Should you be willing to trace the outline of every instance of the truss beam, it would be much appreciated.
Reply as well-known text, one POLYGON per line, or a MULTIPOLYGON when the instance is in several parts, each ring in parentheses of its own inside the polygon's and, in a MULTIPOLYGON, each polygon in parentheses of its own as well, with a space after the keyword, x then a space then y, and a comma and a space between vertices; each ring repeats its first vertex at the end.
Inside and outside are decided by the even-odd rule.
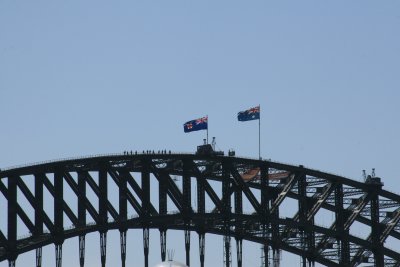
POLYGON ((0 229, 0 261, 7 260, 13 266, 19 254, 36 249, 36 267, 41 266, 43 245, 54 244, 56 252, 56 266, 60 267, 62 262, 62 245, 65 239, 79 237, 79 265, 83 267, 85 260, 85 234, 92 232, 100 232, 100 254, 102 267, 106 265, 106 240, 108 230, 117 228, 120 232, 121 260, 124 267, 126 259, 126 234, 128 229, 143 229, 144 266, 148 266, 150 229, 158 229, 160 233, 161 259, 166 260, 167 229, 183 230, 187 265, 190 265, 190 231, 199 233, 199 247, 200 265, 204 267, 205 249, 205 233, 211 233, 223 236, 224 266, 231 266, 231 238, 236 240, 237 266, 242 266, 242 240, 260 243, 266 256, 264 266, 279 267, 281 249, 295 254, 303 259, 303 266, 313 266, 316 261, 327 266, 353 266, 368 261, 378 266, 396 266, 400 261, 400 251, 385 245, 391 238, 400 239, 400 196, 382 189, 379 178, 372 178, 363 183, 298 166, 292 166, 273 162, 221 156, 152 153, 105 156, 48 163, 0 171, 0 193, 7 209, 6 226, 0 229), (335 215, 328 228, 314 224, 325 209, 335 215), (298 204, 293 217, 281 218, 282 209, 289 200, 298 204), (353 230, 356 223, 368 228, 370 235, 366 240, 359 238, 353 230), (72 191, 78 201, 72 204, 69 196, 63 195, 67 190, 72 191), (46 208, 45 201, 50 201, 54 209, 50 211, 46 208), (109 183, 119 188, 114 192, 110 192, 109 183), (251 204, 250 209, 243 209, 244 201, 251 204), (109 197, 115 193, 118 198, 117 203, 109 197), (22 233, 20 229, 27 229, 29 235, 22 233), (95 194, 88 194, 87 188, 95 194), (247 180, 249 173, 254 176, 247 180))

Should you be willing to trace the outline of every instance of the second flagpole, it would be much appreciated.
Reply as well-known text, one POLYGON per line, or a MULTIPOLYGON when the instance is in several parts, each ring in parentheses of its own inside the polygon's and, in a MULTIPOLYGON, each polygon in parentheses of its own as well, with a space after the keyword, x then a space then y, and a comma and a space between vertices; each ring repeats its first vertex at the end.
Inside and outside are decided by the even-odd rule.
POLYGON ((260 139, 261 141, 260 135, 261 130, 260 132, 260 130, 261 126, 260 128, 261 122, 260 124, 261 118, 261 113, 260 104, 259 107, 259 158, 261 161, 261 143, 260 139))
POLYGON ((207 145, 209 143, 208 132, 208 115, 206 116, 207 120, 207 145))

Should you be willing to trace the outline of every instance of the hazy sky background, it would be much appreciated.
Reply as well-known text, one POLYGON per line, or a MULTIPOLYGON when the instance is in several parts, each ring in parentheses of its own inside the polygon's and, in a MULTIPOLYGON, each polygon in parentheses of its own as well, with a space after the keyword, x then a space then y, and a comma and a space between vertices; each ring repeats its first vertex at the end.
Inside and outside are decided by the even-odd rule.
MULTIPOLYGON (((372 1, 205 1, 44 1, 0 0, 0 168, 39 161, 128 150, 161 149, 192 152, 205 136, 205 131, 184 134, 182 123, 208 114, 210 136, 217 136, 217 146, 225 151, 233 147, 240 156, 258 157, 258 122, 239 123, 236 119, 237 112, 261 104, 262 157, 278 161, 298 164, 360 180, 362 169, 376 168, 376 174, 382 178, 386 188, 399 194, 400 108, 400 2, 396 0, 372 1)), ((128 236, 128 266, 143 266, 141 231, 129 231, 128 236)), ((206 267, 222 266, 222 238, 207 235, 206 267)), ((87 267, 100 266, 98 234, 88 235, 87 267)), ((109 232, 108 266, 119 266, 119 232, 109 232)), ((78 266, 78 239, 65 242, 63 266, 78 266)), ((244 250, 244 266, 259 266, 259 246, 246 243, 244 250)), ((176 250, 176 260, 184 261, 183 233, 175 233, 179 238, 168 241, 168 247, 176 250)), ((158 231, 152 231, 151 265, 159 261, 158 231)), ((44 248, 43 266, 54 266, 54 245, 44 248)), ((34 266, 34 252, 18 257, 17 266, 34 266)), ((192 264, 198 267, 198 237, 192 234, 192 264)), ((295 266, 300 261, 296 256, 286 256, 283 266, 295 266)), ((5 261, 0 266, 9 266, 5 261)))

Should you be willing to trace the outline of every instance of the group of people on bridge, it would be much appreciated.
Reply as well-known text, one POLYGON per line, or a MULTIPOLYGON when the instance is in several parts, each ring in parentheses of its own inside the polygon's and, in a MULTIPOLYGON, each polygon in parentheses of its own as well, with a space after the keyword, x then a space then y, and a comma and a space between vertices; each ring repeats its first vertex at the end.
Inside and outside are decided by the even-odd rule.
MULTIPOLYGON (((128 151, 124 151, 124 155, 131 155, 135 154, 136 155, 138 154, 136 150, 133 154, 133 151, 132 150, 128 151)), ((154 150, 143 150, 142 154, 156 154, 154 150)), ((157 154, 167 154, 167 150, 159 150, 158 149, 157 154)), ((169 149, 168 154, 171 154, 171 150, 170 151, 169 149)))

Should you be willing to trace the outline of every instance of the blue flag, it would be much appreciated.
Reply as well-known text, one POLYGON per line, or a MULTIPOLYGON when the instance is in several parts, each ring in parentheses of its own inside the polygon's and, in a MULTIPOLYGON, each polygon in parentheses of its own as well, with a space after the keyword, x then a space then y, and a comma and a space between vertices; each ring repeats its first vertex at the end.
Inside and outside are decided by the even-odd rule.
POLYGON ((203 130, 207 130, 208 128, 208 116, 197 119, 189 121, 184 124, 184 131, 185 133, 194 131, 203 130))
POLYGON ((260 106, 256 106, 258 107, 251 108, 247 110, 239 112, 238 115, 238 120, 240 121, 244 121, 255 120, 260 119, 260 106))

